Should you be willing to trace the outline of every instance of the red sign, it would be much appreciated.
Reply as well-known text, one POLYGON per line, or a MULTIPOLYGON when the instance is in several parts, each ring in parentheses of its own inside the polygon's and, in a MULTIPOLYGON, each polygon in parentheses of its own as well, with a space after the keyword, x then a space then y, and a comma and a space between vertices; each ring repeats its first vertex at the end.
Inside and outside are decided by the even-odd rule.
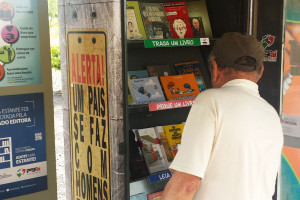
POLYGON ((149 103, 149 111, 156 111, 169 109, 180 108, 193 106, 192 105, 195 99, 193 97, 192 99, 188 99, 180 100, 169 101, 153 103, 149 103))

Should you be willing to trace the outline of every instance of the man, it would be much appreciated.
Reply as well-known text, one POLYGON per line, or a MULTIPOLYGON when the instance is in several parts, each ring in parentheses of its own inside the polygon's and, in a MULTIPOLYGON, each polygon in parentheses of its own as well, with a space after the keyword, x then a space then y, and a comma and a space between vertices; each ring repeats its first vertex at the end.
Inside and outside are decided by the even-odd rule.
POLYGON ((206 90, 198 95, 192 107, 186 122, 179 150, 170 168, 174 173, 166 187, 162 199, 166 200, 271 200, 275 187, 276 176, 279 168, 281 152, 283 141, 283 135, 279 117, 274 108, 263 99, 259 95, 257 82, 263 74, 264 49, 261 43, 251 36, 238 33, 225 33, 214 45, 209 61, 211 68, 211 78, 213 89, 206 90))
POLYGON ((191 21, 193 33, 195 38, 197 38, 206 37, 205 32, 203 27, 202 18, 200 17, 196 17, 198 18, 191 18, 191 21))

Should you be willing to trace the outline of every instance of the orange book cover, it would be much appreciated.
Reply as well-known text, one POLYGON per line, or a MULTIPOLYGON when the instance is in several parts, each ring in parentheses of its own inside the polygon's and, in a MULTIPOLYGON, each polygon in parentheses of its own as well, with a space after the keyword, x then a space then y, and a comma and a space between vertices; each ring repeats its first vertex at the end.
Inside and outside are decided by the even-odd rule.
POLYGON ((200 91, 195 77, 194 74, 185 74, 183 75, 167 76, 163 76, 159 77, 166 97, 168 101, 172 100, 176 100, 194 98, 200 93, 200 91))

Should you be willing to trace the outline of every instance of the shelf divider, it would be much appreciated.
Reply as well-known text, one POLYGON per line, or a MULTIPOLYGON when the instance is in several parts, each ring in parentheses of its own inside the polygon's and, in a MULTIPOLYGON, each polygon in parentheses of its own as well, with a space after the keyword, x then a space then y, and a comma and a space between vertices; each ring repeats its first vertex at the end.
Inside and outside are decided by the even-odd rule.
POLYGON ((187 107, 191 107, 195 99, 196 98, 193 98, 189 99, 178 100, 168 101, 160 102, 150 103, 148 104, 149 110, 150 112, 155 111, 171 109, 187 107))
POLYGON ((210 45, 210 41, 209 38, 186 38, 184 39, 156 39, 144 40, 144 44, 145 48, 151 48, 168 47, 176 47, 191 46, 195 46, 210 45))

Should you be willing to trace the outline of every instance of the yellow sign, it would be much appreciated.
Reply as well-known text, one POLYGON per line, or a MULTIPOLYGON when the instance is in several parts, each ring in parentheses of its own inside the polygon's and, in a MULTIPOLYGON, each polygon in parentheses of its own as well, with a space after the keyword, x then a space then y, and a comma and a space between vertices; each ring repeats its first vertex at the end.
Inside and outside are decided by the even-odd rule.
POLYGON ((68 79, 69 101, 70 131, 71 156, 72 190, 72 198, 75 200, 111 200, 110 147, 108 92, 108 78, 106 33, 102 30, 70 30, 67 35, 68 65, 68 79))

